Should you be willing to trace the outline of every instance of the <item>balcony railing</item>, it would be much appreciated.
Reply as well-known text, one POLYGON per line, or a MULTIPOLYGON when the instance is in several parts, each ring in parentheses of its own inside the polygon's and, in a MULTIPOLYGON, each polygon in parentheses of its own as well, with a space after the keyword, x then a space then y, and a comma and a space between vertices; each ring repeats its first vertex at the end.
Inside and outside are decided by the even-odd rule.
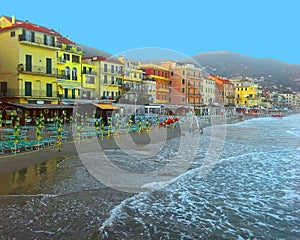
POLYGON ((24 89, 8 89, 6 93, 1 93, 0 96, 3 97, 23 97, 40 98, 57 98, 58 91, 47 92, 46 90, 34 90, 28 91, 30 90, 25 91, 24 89))
POLYGON ((31 66, 31 68, 28 68, 24 67, 22 71, 24 71, 26 73, 40 74, 57 75, 58 71, 57 68, 48 68, 41 66, 31 66))
POLYGON ((84 75, 88 75, 97 76, 97 72, 93 71, 89 72, 83 72, 84 75))
POLYGON ((54 41, 50 41, 43 39, 45 38, 33 36, 29 36, 22 34, 20 35, 19 36, 19 41, 22 42, 32 43, 45 46, 55 47, 55 43, 54 41))

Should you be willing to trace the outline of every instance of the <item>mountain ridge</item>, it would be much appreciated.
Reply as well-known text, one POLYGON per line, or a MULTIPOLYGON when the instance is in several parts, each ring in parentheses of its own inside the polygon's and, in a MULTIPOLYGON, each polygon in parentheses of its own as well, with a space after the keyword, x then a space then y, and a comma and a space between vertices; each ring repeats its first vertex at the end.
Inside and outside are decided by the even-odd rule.
POLYGON ((227 51, 222 51, 203 52, 196 54, 192 58, 196 60, 208 73, 221 76, 228 78, 247 77, 257 79, 264 88, 271 90, 280 89, 284 91, 300 91, 300 65, 287 63, 273 58, 256 58, 247 56, 239 53, 227 51))

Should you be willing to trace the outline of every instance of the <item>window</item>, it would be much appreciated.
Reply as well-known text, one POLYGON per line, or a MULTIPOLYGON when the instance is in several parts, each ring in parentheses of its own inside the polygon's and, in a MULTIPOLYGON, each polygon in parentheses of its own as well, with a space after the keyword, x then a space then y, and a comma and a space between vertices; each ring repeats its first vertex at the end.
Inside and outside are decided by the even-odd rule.
POLYGON ((64 89, 64 98, 66 98, 67 100, 68 96, 68 89, 64 89))
POLYGON ((114 65, 111 65, 111 73, 114 73, 114 65))
POLYGON ((183 69, 182 74, 185 75, 185 70, 184 71, 183 69))
POLYGON ((114 76, 111 76, 111 84, 114 84, 114 76))
POLYGON ((182 88, 182 93, 186 92, 185 91, 185 88, 182 88))
POLYGON ((31 72, 32 70, 32 56, 30 55, 26 55, 25 58, 26 66, 25 67, 25 71, 27 71, 31 72))
POLYGON ((1 95, 0 96, 5 96, 7 92, 7 82, 1 82, 0 85, 0 91, 1 95))
POLYGON ((32 82, 25 82, 25 96, 32 96, 32 82))
POLYGON ((44 45, 50 46, 54 46, 54 36, 52 36, 44 34, 44 45))
POLYGON ((86 74, 87 72, 87 68, 85 67, 83 67, 83 74, 86 74))
POLYGON ((64 53, 63 55, 63 59, 66 60, 68 60, 69 62, 70 58, 70 54, 68 54, 64 53))
POLYGON ((10 34, 11 37, 15 37, 15 31, 12 31, 10 34))
POLYGON ((94 76, 86 76, 86 83, 89 84, 94 84, 95 83, 95 79, 94 76))
POLYGON ((72 89, 72 99, 75 99, 75 89, 72 89))
POLYGON ((107 75, 104 75, 104 83, 107 84, 107 75))
POLYGON ((107 72, 107 64, 104 64, 104 72, 107 72))
POLYGON ((22 35, 24 36, 24 40, 30 42, 35 42, 35 36, 34 32, 26 30, 23 29, 22 35))
POLYGON ((67 80, 70 80, 70 68, 67 66, 65 69, 65 76, 67 80))
POLYGON ((79 63, 80 61, 80 60, 79 56, 75 55, 72 55, 72 62, 74 62, 79 63))
POLYGON ((52 84, 47 83, 46 86, 46 96, 48 97, 52 97, 52 84))
POLYGON ((46 58, 46 73, 48 74, 52 74, 52 59, 50 58, 46 58))
POLYGON ((184 86, 185 83, 185 79, 182 79, 182 83, 184 86))
POLYGON ((72 80, 77 80, 77 69, 78 68, 74 67, 72 69, 72 80))
POLYGON ((185 97, 182 97, 182 102, 185 102, 185 97))

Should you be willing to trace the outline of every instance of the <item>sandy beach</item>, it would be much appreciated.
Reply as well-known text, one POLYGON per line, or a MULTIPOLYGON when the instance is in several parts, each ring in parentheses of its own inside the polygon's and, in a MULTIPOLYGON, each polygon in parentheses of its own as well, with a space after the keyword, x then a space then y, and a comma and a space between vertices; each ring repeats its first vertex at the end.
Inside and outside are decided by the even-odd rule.
MULTIPOLYGON (((0 175, 2 175, 17 171, 26 167, 37 164, 47 161, 55 159, 59 159, 61 160, 69 158, 78 158, 78 155, 74 141, 70 133, 68 139, 62 143, 61 149, 59 151, 58 145, 54 145, 45 147, 39 150, 29 151, 22 151, 16 154, 12 154, 8 149, 4 154, 0 155, 0 175)), ((148 145, 149 141, 149 135, 144 132, 140 134, 136 133, 124 134, 117 137, 125 138, 130 137, 138 144, 148 145)), ((114 137, 109 138, 105 137, 101 138, 100 136, 99 140, 99 144, 103 150, 108 149, 112 149, 119 148, 114 140, 114 137)), ((214 124, 218 124, 218 120, 219 120, 221 125, 225 123, 230 124, 258 116, 243 116, 243 118, 235 116, 230 118, 222 119, 217 119, 214 124)), ((170 129, 167 134, 167 140, 176 137, 180 136, 181 132, 181 128, 174 131, 170 129)), ((207 121, 203 121, 199 123, 199 127, 203 129, 206 127, 211 125, 211 122, 207 121)), ((151 130, 156 132, 157 130, 151 130)))

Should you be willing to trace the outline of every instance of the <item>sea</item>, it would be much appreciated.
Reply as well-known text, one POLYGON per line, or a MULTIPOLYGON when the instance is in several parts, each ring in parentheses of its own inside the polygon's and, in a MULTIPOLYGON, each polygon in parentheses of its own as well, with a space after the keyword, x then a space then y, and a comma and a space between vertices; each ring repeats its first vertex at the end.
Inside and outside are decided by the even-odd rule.
MULTIPOLYGON (((282 118, 266 117, 254 118, 232 124, 216 125, 204 128, 203 133, 199 133, 195 156, 185 171, 175 174, 165 185, 160 181, 148 183, 144 191, 130 192, 122 191, 107 186, 93 176, 79 159, 58 159, 30 167, 17 172, 0 177, 0 239, 150 239, 261 239, 287 239, 296 240, 300 239, 300 114, 291 114, 282 118)), ((154 171, 171 158, 177 154, 179 138, 173 138, 166 143, 162 151, 150 159, 144 158, 134 160, 134 164, 130 164, 131 156, 125 154, 120 150, 107 150, 110 158, 121 165, 129 164, 131 169, 142 172, 154 171)))

